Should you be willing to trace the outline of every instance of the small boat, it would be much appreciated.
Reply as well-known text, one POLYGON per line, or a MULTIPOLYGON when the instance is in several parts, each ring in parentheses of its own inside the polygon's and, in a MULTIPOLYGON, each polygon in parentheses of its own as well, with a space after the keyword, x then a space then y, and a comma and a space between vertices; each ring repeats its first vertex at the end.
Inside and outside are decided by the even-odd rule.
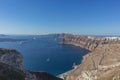
POLYGON ((23 41, 20 41, 19 44, 23 44, 23 41))
POLYGON ((56 41, 58 39, 55 38, 54 40, 56 41))
POLYGON ((75 69, 79 66, 75 64, 77 63, 73 63, 73 64, 72 68, 75 69))
POLYGON ((33 37, 34 41, 36 38, 37 37, 33 37))
POLYGON ((50 60, 51 59, 47 58, 46 61, 49 62, 50 60))

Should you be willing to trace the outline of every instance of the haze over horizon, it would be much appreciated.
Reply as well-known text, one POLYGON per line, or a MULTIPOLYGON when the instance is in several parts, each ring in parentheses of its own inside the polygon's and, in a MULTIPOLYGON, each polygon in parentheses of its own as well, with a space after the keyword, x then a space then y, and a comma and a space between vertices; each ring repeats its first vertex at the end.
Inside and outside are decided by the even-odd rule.
POLYGON ((0 0, 0 34, 41 34, 60 33, 69 33, 82 34, 89 35, 87 34, 94 35, 119 35, 120 33, 120 4, 119 6, 120 1, 118 0, 0 0))

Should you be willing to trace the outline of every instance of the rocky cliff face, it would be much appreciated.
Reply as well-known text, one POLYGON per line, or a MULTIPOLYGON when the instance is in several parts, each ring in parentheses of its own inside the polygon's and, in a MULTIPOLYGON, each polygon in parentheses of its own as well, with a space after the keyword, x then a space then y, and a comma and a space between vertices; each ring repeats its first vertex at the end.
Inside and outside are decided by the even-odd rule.
POLYGON ((23 57, 20 53, 13 49, 2 49, 1 47, 0 52, 0 62, 5 63, 12 66, 21 70, 23 70, 23 57))
POLYGON ((25 80, 25 75, 22 71, 7 64, 0 62, 0 80, 25 80))
POLYGON ((55 35, 61 38, 63 38, 63 42, 62 40, 61 44, 71 44, 77 46, 81 46, 79 47, 85 48, 91 51, 93 51, 98 45, 111 44, 116 44, 116 43, 120 44, 120 40, 116 38, 114 39, 107 38, 103 37, 99 37, 85 36, 76 35, 68 34, 57 34, 59 35, 55 35))
POLYGON ((45 72, 35 72, 29 71, 24 69, 23 64, 23 56, 17 51, 13 49, 5 49, 1 48, 0 51, 0 80, 63 80, 61 79, 56 77, 49 74, 45 72))
MULTIPOLYGON (((60 43, 65 44, 70 44, 79 46, 87 49, 91 51, 90 53, 84 56, 81 64, 77 66, 78 67, 72 70, 72 71, 67 74, 63 74, 66 75, 65 78, 64 76, 65 80, 120 80, 120 40, 117 38, 113 39, 109 39, 104 37, 98 37, 82 36, 74 35, 64 34, 64 37, 62 34, 63 41, 60 43)), ((63 76, 62 74, 60 77, 64 77, 63 76)))

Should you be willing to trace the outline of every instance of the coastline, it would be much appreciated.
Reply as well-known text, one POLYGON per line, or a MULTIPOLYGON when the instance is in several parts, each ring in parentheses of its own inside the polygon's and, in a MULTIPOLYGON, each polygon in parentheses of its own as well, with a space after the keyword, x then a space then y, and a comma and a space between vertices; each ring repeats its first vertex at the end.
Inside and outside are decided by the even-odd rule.
POLYGON ((68 71, 58 75, 59 76, 55 76, 60 78, 62 79, 65 79, 68 75, 78 68, 78 67, 81 63, 77 65, 75 65, 73 69, 69 70, 68 71))
POLYGON ((78 46, 88 50, 91 51, 88 54, 84 55, 82 61, 78 66, 78 68, 74 69, 71 70, 59 75, 58 77, 60 77, 66 80, 118 80, 118 78, 120 74, 120 56, 118 56, 120 51, 120 40, 118 38, 114 38, 98 37, 82 36, 68 34, 64 34, 62 38, 64 39, 62 40, 61 44, 69 44, 74 46, 78 46))
MULTIPOLYGON (((60 79, 66 80, 67 76, 77 69, 82 63, 83 59, 83 57, 89 54, 91 52, 89 51, 88 53, 83 56, 82 57, 81 63, 75 66, 74 68, 67 71, 56 76, 57 77, 62 78, 60 79)), ((85 48, 80 46, 79 44, 75 44, 69 43, 59 42, 59 44, 64 45, 70 45, 74 46, 85 49, 85 48)))
POLYGON ((58 77, 64 79, 66 76, 67 78, 67 75, 71 73, 71 72, 75 70, 73 69, 70 70, 57 76, 58 77))
MULTIPOLYGON (((67 76, 69 76, 69 74, 70 74, 74 71, 78 69, 78 68, 82 63, 84 59, 85 56, 90 54, 92 52, 89 52, 83 56, 82 57, 81 63, 76 65, 74 68, 67 71, 63 73, 56 76, 57 77, 62 78, 60 79, 66 80, 67 76)), ((82 48, 80 45, 67 43, 63 45, 72 45, 77 47, 82 48)), ((85 49, 84 47, 83 49, 85 49)))

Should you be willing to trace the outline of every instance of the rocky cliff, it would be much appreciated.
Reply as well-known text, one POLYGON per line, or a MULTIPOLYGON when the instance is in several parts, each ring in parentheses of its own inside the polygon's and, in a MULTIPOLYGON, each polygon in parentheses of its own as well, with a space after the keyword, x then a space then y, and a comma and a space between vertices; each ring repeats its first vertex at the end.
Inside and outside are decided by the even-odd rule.
POLYGON ((99 37, 95 36, 97 37, 89 36, 82 36, 78 35, 66 34, 57 34, 56 36, 60 37, 58 38, 63 38, 62 42, 60 43, 63 44, 71 44, 77 46, 81 46, 79 47, 85 48, 91 51, 93 51, 98 45, 111 44, 118 44, 116 43, 120 44, 120 39, 116 38, 112 39, 113 38, 103 37, 99 37))
POLYGON ((62 44, 71 44, 73 45, 82 47, 87 49, 91 51, 90 53, 84 56, 81 64, 77 66, 78 67, 72 70, 68 73, 61 75, 60 77, 64 78, 66 80, 120 80, 120 39, 118 38, 99 37, 83 36, 67 34, 63 34, 58 37, 64 38, 63 39, 62 44))
POLYGON ((13 49, 2 49, 1 47, 0 52, 0 62, 7 64, 13 67, 17 68, 21 70, 23 69, 23 57, 20 53, 13 49))
POLYGON ((23 66, 24 66, 23 63, 23 56, 17 51, 13 49, 6 49, 0 48, 0 80, 61 80, 61 79, 51 75, 46 72, 34 72, 26 70, 25 70, 23 66))

